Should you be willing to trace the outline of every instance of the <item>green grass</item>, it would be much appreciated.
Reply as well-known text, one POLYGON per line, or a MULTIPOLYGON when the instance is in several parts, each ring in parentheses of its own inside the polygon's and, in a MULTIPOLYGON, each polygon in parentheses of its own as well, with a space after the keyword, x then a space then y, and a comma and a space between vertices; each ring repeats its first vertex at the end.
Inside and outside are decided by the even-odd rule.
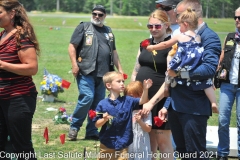
MULTIPOLYGON (((57 111, 46 111, 47 108, 52 107, 57 109, 62 106, 66 108, 68 114, 72 113, 75 107, 78 94, 76 82, 75 83, 74 78, 70 72, 71 68, 71 63, 68 54, 68 45, 72 34, 75 28, 79 23, 81 21, 89 21, 90 17, 84 18, 68 17, 64 14, 61 14, 56 17, 42 16, 40 13, 29 17, 35 28, 41 49, 41 55, 39 58, 39 71, 33 78, 39 92, 39 96, 37 104, 37 108, 33 120, 33 141, 34 147, 39 159, 46 160, 52 159, 59 160, 84 159, 76 156, 77 154, 81 155, 85 146, 88 153, 95 153, 97 149, 95 141, 83 140, 85 133, 85 129, 86 121, 78 135, 78 141, 72 142, 67 140, 63 146, 60 142, 59 135, 65 133, 66 135, 66 140, 69 127, 69 125, 54 125, 53 118, 57 111), (60 93, 58 99, 60 101, 53 103, 43 102, 41 101, 40 86, 40 82, 42 81, 44 68, 46 68, 50 73, 58 75, 62 78, 67 80, 72 83, 69 89, 65 89, 64 93, 60 93), (50 139, 47 145, 43 137, 44 128, 48 126, 50 139), (66 20, 66 24, 62 25, 62 20, 66 20), (49 28, 50 26, 54 28, 51 31, 49 28), (57 27, 61 29, 58 30, 54 29, 57 27)), ((148 17, 107 17, 105 24, 111 26, 115 35, 117 50, 124 70, 130 77, 134 65, 140 41, 149 37, 149 33, 146 27, 148 17)), ((222 42, 227 33, 220 33, 225 32, 234 31, 234 21, 231 19, 207 19, 208 26, 217 32, 218 32, 222 42), (214 23, 215 20, 218 23, 214 23)), ((214 126, 218 125, 217 115, 215 114, 209 119, 208 124, 214 126)), ((231 127, 236 127, 236 112, 234 107, 232 116, 231 127)), ((97 158, 86 158, 89 160, 97 158)), ((126 85, 129 81, 129 78, 126 82, 126 85)), ((216 92, 218 96, 218 90, 216 92)))

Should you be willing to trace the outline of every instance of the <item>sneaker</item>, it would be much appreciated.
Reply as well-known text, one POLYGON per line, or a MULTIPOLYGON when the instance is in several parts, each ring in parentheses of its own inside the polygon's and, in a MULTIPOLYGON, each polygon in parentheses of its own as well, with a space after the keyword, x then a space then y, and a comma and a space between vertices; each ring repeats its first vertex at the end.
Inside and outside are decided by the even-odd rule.
POLYGON ((71 141, 76 141, 77 139, 77 135, 78 133, 76 129, 71 129, 71 127, 68 134, 68 138, 69 137, 71 141))

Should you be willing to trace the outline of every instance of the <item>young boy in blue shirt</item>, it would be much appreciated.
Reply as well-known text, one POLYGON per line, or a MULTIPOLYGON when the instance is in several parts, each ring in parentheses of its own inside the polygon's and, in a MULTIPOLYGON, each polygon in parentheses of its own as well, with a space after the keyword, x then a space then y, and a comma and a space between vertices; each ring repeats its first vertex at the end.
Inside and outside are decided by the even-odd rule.
POLYGON ((124 91, 125 86, 124 85, 124 79, 122 73, 115 71, 111 72, 107 72, 103 77, 103 81, 106 87, 110 92, 108 97, 100 101, 96 109, 97 116, 93 120, 97 128, 102 127, 99 134, 100 144, 100 151, 98 156, 98 160, 127 160, 129 157, 127 150, 128 146, 133 142, 132 119, 132 110, 139 109, 139 105, 145 104, 148 100, 148 90, 152 85, 152 79, 144 80, 143 85, 143 93, 141 98, 135 98, 128 96, 123 96, 119 95, 124 91))

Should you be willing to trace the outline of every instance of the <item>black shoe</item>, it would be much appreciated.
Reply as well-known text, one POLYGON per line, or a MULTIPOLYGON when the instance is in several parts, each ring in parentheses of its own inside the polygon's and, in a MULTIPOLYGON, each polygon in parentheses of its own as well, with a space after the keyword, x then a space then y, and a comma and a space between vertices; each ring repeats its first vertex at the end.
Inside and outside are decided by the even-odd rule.
POLYGON ((97 135, 93 135, 89 136, 85 136, 85 140, 99 140, 99 136, 97 135))
POLYGON ((217 160, 228 160, 228 157, 219 156, 218 155, 217 160))

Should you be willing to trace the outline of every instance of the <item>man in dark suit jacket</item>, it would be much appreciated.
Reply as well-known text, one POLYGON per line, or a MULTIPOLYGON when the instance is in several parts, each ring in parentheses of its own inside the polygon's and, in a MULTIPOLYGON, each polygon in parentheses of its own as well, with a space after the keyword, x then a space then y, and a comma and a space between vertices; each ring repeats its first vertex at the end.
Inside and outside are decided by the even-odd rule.
MULTIPOLYGON (((195 91, 189 86, 185 85, 177 84, 177 86, 171 89, 170 107, 166 105, 163 109, 159 111, 159 115, 163 120, 168 112, 168 118, 173 136, 174 141, 176 144, 176 151, 175 158, 180 158, 184 159, 186 158, 191 159, 195 158, 208 159, 210 158, 208 154, 204 154, 207 152, 206 145, 206 136, 207 122, 208 118, 212 115, 211 104, 204 91, 204 90, 195 91)), ((202 18, 202 7, 199 0, 182 0, 177 6, 176 10, 177 16, 187 9, 189 7, 193 9, 196 13, 199 18, 198 21, 198 28, 196 32, 201 36, 202 44, 204 48, 203 59, 203 63, 197 68, 193 70, 176 73, 172 70, 168 70, 168 74, 173 77, 177 76, 182 79, 199 80, 213 78, 218 64, 219 58, 221 51, 221 45, 220 40, 217 34, 209 28, 202 18)), ((149 109, 158 102, 163 93, 160 88, 158 92, 148 103, 143 105, 143 113, 148 113, 149 109)))

